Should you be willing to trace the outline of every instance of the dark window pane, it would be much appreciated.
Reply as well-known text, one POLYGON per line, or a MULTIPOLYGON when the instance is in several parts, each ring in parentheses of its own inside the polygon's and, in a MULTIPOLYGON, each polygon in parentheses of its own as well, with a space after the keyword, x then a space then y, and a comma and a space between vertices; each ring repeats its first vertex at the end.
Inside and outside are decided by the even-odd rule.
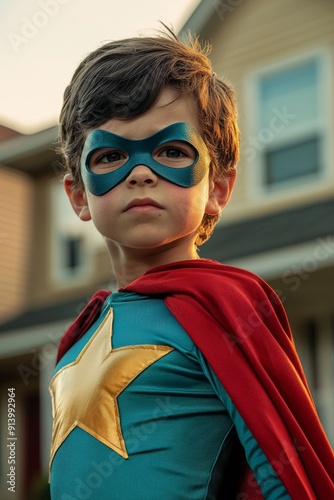
POLYGON ((320 170, 320 138, 314 138, 284 148, 268 151, 265 156, 265 185, 272 185, 284 181, 301 177, 315 173, 320 170))
POLYGON ((66 237, 64 243, 65 257, 64 262, 64 266, 66 269, 70 269, 74 270, 79 267, 81 263, 82 247, 82 237, 70 236, 72 237, 66 237))

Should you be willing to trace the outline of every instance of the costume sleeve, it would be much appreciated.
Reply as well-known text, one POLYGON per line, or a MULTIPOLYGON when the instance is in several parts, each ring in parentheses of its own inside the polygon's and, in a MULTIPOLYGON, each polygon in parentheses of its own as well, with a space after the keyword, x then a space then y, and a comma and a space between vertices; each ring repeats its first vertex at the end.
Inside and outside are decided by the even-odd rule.
MULTIPOLYGON (((265 500, 286 500, 291 499, 284 486, 271 465, 267 458, 249 429, 222 385, 208 364, 199 350, 197 350, 199 361, 205 374, 208 378, 218 396, 224 404, 234 424, 239 439, 245 451, 247 461, 256 479, 257 484, 253 485, 254 489, 260 488, 262 495, 265 500)), ((282 457, 281 467, 284 467, 284 457, 282 457)), ((262 410, 259 407, 259 412, 262 410)))

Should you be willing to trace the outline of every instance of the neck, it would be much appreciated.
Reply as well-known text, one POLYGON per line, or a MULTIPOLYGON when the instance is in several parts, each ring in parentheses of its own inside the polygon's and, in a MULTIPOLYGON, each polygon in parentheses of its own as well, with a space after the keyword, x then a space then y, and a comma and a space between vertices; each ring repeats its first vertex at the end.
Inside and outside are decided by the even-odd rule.
POLYGON ((111 258, 114 275, 118 286, 120 288, 124 287, 150 270, 156 267, 185 260, 195 260, 199 258, 196 250, 193 246, 188 252, 179 252, 177 247, 167 252, 164 250, 159 252, 158 249, 155 253, 149 252, 144 250, 140 252, 136 249, 128 249, 120 251, 119 248, 109 248, 109 253, 111 258))

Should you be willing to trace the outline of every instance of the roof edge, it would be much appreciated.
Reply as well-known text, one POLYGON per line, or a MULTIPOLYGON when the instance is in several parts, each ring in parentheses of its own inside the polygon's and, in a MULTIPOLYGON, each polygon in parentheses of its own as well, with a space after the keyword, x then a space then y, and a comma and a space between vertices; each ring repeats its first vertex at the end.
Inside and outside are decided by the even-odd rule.
POLYGON ((7 161, 13 162, 18 160, 22 157, 44 148, 45 147, 56 141, 58 133, 58 126, 54 126, 31 135, 25 135, 12 138, 0 144, 0 163, 6 165, 7 161))
POLYGON ((193 34, 198 35, 201 33, 213 15, 216 13, 215 2, 206 0, 202 0, 179 31, 180 38, 184 38, 188 35, 189 31, 193 34))

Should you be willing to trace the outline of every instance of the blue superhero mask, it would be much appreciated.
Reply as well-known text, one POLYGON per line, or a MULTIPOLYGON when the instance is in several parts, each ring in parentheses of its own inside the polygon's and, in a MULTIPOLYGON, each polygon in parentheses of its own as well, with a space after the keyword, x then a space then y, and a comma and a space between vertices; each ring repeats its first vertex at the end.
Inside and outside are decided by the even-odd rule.
POLYGON ((85 142, 81 157, 81 173, 84 183, 91 193, 98 196, 104 195, 125 179, 136 166, 145 165, 159 176, 182 187, 190 187, 199 183, 203 178, 209 167, 210 159, 208 150, 201 136, 189 123, 175 123, 144 139, 138 140, 130 140, 104 130, 96 129, 89 133, 85 142), (192 164, 181 167, 177 162, 172 166, 168 158, 160 154, 158 162, 153 156, 154 152, 164 144, 171 150, 178 150, 180 147, 166 144, 174 141, 182 141, 191 146, 194 158, 188 161, 192 164), (126 159, 118 166, 121 162, 115 162, 115 168, 111 162, 105 164, 107 172, 97 173, 91 169, 92 156, 98 149, 104 149, 103 158, 114 152, 126 159))

